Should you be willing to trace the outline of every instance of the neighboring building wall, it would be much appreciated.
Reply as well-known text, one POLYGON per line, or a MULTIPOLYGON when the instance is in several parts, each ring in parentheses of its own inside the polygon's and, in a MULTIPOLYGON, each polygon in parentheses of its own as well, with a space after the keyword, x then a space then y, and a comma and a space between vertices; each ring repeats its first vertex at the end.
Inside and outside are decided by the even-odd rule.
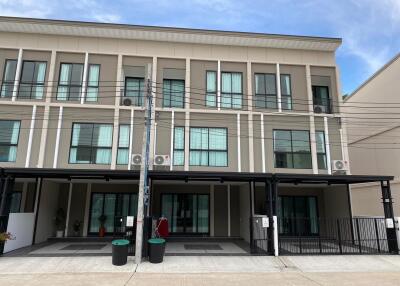
MULTIPOLYGON (((387 175, 394 176, 394 180, 391 184, 392 197, 394 198, 393 206, 395 215, 400 215, 400 206, 396 198, 400 196, 399 177, 400 179, 400 167, 398 163, 400 158, 400 152, 398 147, 400 135, 399 121, 396 116, 399 110, 398 106, 393 104, 398 102, 398 95, 397 91, 400 87, 398 77, 400 70, 400 58, 398 54, 397 56, 378 71, 345 100, 343 107, 344 114, 360 114, 358 115, 348 115, 353 118, 347 122, 347 129, 349 145, 349 154, 352 174, 366 174, 387 175), (363 119, 355 119, 360 116, 363 119)), ((353 215, 368 216, 382 216, 382 197, 380 185, 372 184, 353 186, 351 191, 353 215)))

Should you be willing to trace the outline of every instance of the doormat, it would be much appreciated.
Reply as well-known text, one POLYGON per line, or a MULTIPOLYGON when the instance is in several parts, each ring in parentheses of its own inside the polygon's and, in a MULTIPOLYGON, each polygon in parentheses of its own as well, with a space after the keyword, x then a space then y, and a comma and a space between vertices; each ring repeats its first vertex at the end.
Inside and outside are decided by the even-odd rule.
POLYGON ((184 244, 185 251, 186 250, 223 250, 220 245, 216 244, 184 244))
POLYGON ((99 250, 105 247, 108 244, 71 244, 59 250, 99 250))

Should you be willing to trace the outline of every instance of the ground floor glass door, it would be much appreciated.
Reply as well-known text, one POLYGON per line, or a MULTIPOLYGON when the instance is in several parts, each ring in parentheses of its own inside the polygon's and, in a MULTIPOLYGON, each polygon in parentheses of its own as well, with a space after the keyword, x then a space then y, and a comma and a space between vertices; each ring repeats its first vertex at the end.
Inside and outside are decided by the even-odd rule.
POLYGON ((100 225, 99 218, 102 214, 106 216, 106 220, 104 226, 106 229, 106 233, 114 233, 114 226, 116 217, 133 216, 137 215, 137 193, 93 193, 91 198, 90 217, 89 230, 88 232, 93 234, 98 233, 100 225))
POLYGON ((307 236, 318 235, 319 233, 318 213, 317 198, 313 196, 279 196, 278 201, 279 234, 284 235, 294 235, 307 236))
POLYGON ((175 234, 209 234, 209 194, 162 194, 161 199, 161 215, 167 217, 169 224, 169 232, 175 234))

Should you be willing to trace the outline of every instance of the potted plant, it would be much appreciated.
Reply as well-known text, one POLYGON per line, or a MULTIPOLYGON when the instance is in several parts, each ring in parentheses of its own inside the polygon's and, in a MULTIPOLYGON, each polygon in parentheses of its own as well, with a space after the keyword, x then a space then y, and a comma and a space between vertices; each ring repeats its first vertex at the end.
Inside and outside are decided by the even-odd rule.
POLYGON ((64 211, 63 208, 59 208, 56 213, 55 221, 56 231, 56 236, 57 238, 61 238, 64 236, 65 222, 66 216, 64 211))
POLYGON ((100 215, 98 219, 100 223, 99 231, 99 235, 100 237, 104 237, 105 235, 106 230, 104 226, 106 219, 107 221, 107 216, 103 214, 101 215, 100 215))
POLYGON ((0 235, 0 243, 4 243, 9 240, 15 240, 15 236, 14 236, 9 232, 1 232, 0 235))
POLYGON ((0 232, 0 256, 3 251, 5 242, 9 240, 15 240, 16 238, 11 233, 7 232, 0 232))
POLYGON ((75 220, 74 225, 73 223, 73 228, 74 234, 75 236, 79 236, 80 235, 80 231, 81 225, 82 222, 78 220, 75 220))

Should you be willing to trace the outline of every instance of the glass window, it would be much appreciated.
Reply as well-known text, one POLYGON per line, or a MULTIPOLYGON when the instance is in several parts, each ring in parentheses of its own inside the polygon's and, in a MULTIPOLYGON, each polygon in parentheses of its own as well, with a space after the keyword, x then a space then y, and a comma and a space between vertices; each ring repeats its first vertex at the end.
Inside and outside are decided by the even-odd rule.
POLYGON ((20 121, 14 121, 0 120, 0 162, 15 162, 16 160, 18 143, 19 137, 20 125, 20 121))
POLYGON ((10 213, 18 213, 20 212, 21 202, 22 192, 18 191, 14 192, 12 192, 11 196, 10 213))
POLYGON ((291 79, 290 75, 286 74, 282 74, 280 75, 281 89, 281 105, 283 110, 291 110, 292 108, 292 100, 291 83, 291 79))
POLYGON ((175 127, 174 130, 174 139, 173 158, 173 165, 181 166, 184 165, 184 145, 185 140, 184 127, 175 127))
POLYGON ((176 107, 183 108, 184 106, 185 81, 183 80, 178 80, 164 79, 163 84, 163 106, 166 107, 176 107))
POLYGON ((143 106, 144 98, 144 78, 140 78, 126 77, 125 80, 125 92, 124 96, 130 98, 132 101, 132 105, 137 106, 143 106))
POLYGON ((274 130, 274 143, 275 165, 276 168, 289 168, 304 169, 308 169, 312 168, 311 157, 310 139, 308 131, 286 130, 274 130))
POLYGON ((311 196, 278 196, 279 226, 279 234, 284 235, 308 236, 317 235, 319 232, 319 227, 318 208, 317 197, 311 196))
POLYGON ((46 62, 24 61, 23 63, 20 83, 18 95, 18 98, 31 99, 42 99, 44 92, 44 88, 46 69, 46 62))
POLYGON ((189 164, 195 166, 220 166, 220 167, 228 165, 227 152, 227 128, 199 128, 190 128, 190 143, 189 164))
POLYGON ((207 71, 206 74, 206 85, 207 89, 206 98, 206 106, 215 107, 216 107, 217 103, 216 96, 217 98, 217 73, 214 71, 207 71))
POLYGON ((83 70, 83 64, 75 64, 63 63, 60 67, 60 72, 58 88, 57 93, 57 100, 74 100, 76 101, 80 99, 82 86, 83 70))
POLYGON ((319 113, 331 113, 331 107, 329 95, 329 88, 326 86, 312 86, 313 96, 314 111, 319 113), (318 106, 319 110, 317 111, 316 106, 318 106))
POLYGON ((125 124, 119 126, 119 139, 118 143, 117 160, 117 164, 128 164, 129 162, 129 157, 130 129, 130 125, 125 124))
POLYGON ((94 102, 97 101, 98 97, 99 85, 99 81, 100 65, 96 64, 90 64, 89 66, 88 79, 87 84, 86 101, 90 102, 94 102))
POLYGON ((318 168, 321 169, 327 169, 326 151, 325 146, 325 135, 323 131, 316 131, 316 136, 317 154, 318 168))
POLYGON ((81 123, 73 123, 72 136, 69 163, 98 164, 111 164, 112 137, 113 129, 113 124, 103 124, 81 123))
POLYGON ((258 108, 268 108, 277 109, 276 83, 276 74, 255 74, 255 106, 258 108))
POLYGON ((221 107, 225 108, 238 109, 242 108, 242 73, 236 72, 222 72, 221 76, 222 82, 221 103, 221 107))
POLYGON ((11 98, 12 96, 14 85, 15 76, 16 74, 17 60, 5 60, 5 65, 1 87, 1 92, 0 97, 11 98))

